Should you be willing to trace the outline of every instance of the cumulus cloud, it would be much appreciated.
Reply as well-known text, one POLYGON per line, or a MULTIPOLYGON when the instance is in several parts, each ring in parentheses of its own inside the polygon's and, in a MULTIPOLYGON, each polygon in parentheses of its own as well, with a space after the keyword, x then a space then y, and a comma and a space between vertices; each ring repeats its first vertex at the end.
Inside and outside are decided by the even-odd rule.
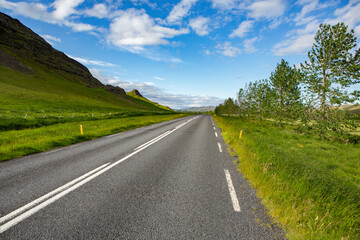
POLYGON ((86 15, 98 18, 104 18, 108 16, 110 12, 106 5, 102 3, 98 4, 95 4, 93 7, 93 8, 85 10, 85 13, 86 15))
MULTIPOLYGON (((349 4, 348 4, 342 8, 336 10, 335 13, 336 19, 333 20, 333 22, 343 22, 348 25, 352 28, 354 28, 359 24, 360 20, 360 1, 350 1, 349 4)), ((329 22, 330 22, 330 20, 326 21, 329 22)))
POLYGON ((259 39, 258 37, 254 37, 254 38, 244 40, 244 51, 247 53, 253 53, 257 51, 257 50, 254 45, 256 41, 260 40, 259 39))
POLYGON ((143 12, 135 9, 129 9, 125 11, 122 11, 120 15, 114 19, 110 25, 109 34, 107 37, 108 42, 112 43, 116 46, 129 50, 133 52, 139 52, 143 50, 143 46, 152 45, 168 44, 170 42, 166 39, 172 38, 179 35, 186 34, 190 31, 187 29, 180 29, 178 30, 158 25, 155 24, 153 20, 150 16, 143 12))
POLYGON ((61 40, 61 39, 54 36, 48 35, 42 35, 40 36, 46 40, 46 41, 52 45, 55 43, 53 42, 59 42, 60 44, 61 40))
POLYGON ((136 82, 125 80, 121 80, 116 77, 108 76, 103 75, 101 71, 97 69, 90 69, 91 74, 100 81, 104 84, 109 84, 121 87, 127 92, 135 89, 139 90, 141 94, 145 97, 150 100, 158 103, 162 105, 168 106, 173 109, 179 109, 189 107, 212 106, 219 105, 224 100, 216 97, 208 96, 198 96, 182 94, 175 94, 166 92, 158 87, 152 82, 136 82))
POLYGON ((169 15, 168 14, 167 20, 169 23, 174 24, 179 23, 182 19, 183 17, 187 16, 190 9, 198 0, 181 0, 172 10, 169 15))
POLYGON ((257 19, 262 18, 268 18, 268 19, 281 16, 284 14, 285 10, 285 2, 282 0, 259 0, 261 1, 256 1, 248 6, 248 10, 250 10, 249 14, 248 15, 253 18, 257 19))
POLYGON ((302 8, 300 12, 298 13, 294 19, 294 23, 295 22, 297 26, 302 25, 308 24, 309 23, 316 19, 315 18, 314 16, 307 16, 312 12, 317 11, 330 6, 332 4, 331 2, 329 3, 320 4, 318 0, 300 0, 296 3, 301 6, 302 6, 302 8))
POLYGON ((145 4, 149 6, 150 8, 154 9, 158 6, 157 5, 156 3, 152 3, 148 0, 130 0, 135 6, 139 6, 145 4))
POLYGON ((336 9, 334 12, 334 18, 329 18, 324 20, 320 20, 310 14, 315 11, 331 6, 332 2, 320 4, 318 0, 300 0, 296 3, 302 6, 301 12, 297 14, 293 20, 296 26, 300 27, 289 32, 287 39, 277 44, 273 48, 273 53, 277 55, 304 54, 310 50, 314 41, 314 37, 319 28, 319 24, 322 22, 330 24, 336 24, 339 22, 343 22, 351 28, 355 28, 355 30, 359 31, 360 15, 359 16, 360 8, 360 1, 350 1, 348 4, 341 8, 336 9))
POLYGON ((85 58, 76 57, 69 55, 67 55, 71 58, 85 65, 96 66, 111 67, 113 67, 118 66, 114 64, 101 61, 85 59, 85 58))
POLYGON ((153 76, 153 78, 159 80, 164 81, 166 79, 159 77, 153 76))
POLYGON ((293 54, 303 54, 307 52, 312 46, 314 39, 314 34, 312 33, 307 33, 309 34, 298 35, 294 36, 289 39, 279 43, 275 45, 273 49, 273 53, 278 56, 281 56, 293 54))
POLYGON ((212 7, 217 9, 228 10, 233 9, 236 5, 236 1, 232 0, 211 0, 212 4, 212 7))
POLYGON ((71 27, 73 31, 77 32, 90 31, 95 30, 95 27, 89 24, 81 23, 77 23, 65 20, 62 24, 64 24, 66 26, 71 27))
POLYGON ((241 38, 245 36, 253 27, 255 21, 251 20, 245 20, 247 21, 243 21, 236 30, 233 31, 229 36, 230 38, 239 37, 241 38))
POLYGON ((84 0, 55 0, 53 4, 51 6, 56 9, 52 12, 52 14, 54 18, 59 20, 63 20, 67 17, 77 12, 75 9, 77 6, 84 2, 84 0))
POLYGON ((208 56, 212 55, 212 52, 209 50, 207 49, 203 51, 205 55, 209 55, 208 56))
POLYGON ((53 24, 64 25, 72 28, 73 30, 78 32, 83 31, 91 31, 96 29, 95 27, 89 24, 77 23, 67 19, 70 15, 79 13, 74 9, 84 1, 82 0, 56 0, 50 7, 40 3, 17 2, 15 3, 4 0, 0 0, 0 7, 11 11, 16 14, 39 20, 53 24), (55 10, 51 12, 49 8, 54 8, 55 10))
POLYGON ((200 17, 193 19, 190 20, 189 24, 192 29, 200 36, 204 36, 209 34, 209 24, 210 20, 211 19, 200 16, 200 17))
POLYGON ((11 11, 17 14, 35 19, 39 20, 43 20, 49 22, 54 22, 50 13, 48 13, 47 8, 48 10, 48 6, 45 5, 40 3, 17 2, 12 2, 4 0, 0 0, 0 7, 11 11))
POLYGON ((235 57, 240 54, 241 54, 241 50, 238 48, 231 46, 231 44, 230 42, 226 42, 222 44, 219 43, 215 48, 219 49, 220 50, 219 52, 225 56, 234 57, 235 57))

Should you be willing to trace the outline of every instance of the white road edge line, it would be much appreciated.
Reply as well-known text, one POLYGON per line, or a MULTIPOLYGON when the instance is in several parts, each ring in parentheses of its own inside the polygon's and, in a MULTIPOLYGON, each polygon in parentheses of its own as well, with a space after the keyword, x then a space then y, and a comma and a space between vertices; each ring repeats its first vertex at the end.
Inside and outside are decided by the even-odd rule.
POLYGON ((222 152, 222 148, 220 143, 218 141, 218 147, 220 152, 222 152))
POLYGON ((215 136, 218 137, 217 131, 216 133, 215 131, 215 136))
POLYGON ((240 206, 236 193, 235 189, 232 182, 231 176, 228 170, 226 169, 224 169, 227 182, 229 191, 233 206, 235 212, 239 212, 241 211, 240 206))
MULTIPOLYGON (((64 196, 78 188, 96 177, 107 171, 141 151, 145 149, 178 129, 177 127, 166 134, 162 134, 150 143, 135 151, 123 158, 111 164, 109 163, 103 165, 91 171, 68 183, 41 197, 10 213, 6 215, 0 219, 0 224, 12 218, 13 219, 0 226, 0 234, 27 218, 64 196)), ((184 125, 188 123, 197 118, 197 116, 187 121, 184 125)))

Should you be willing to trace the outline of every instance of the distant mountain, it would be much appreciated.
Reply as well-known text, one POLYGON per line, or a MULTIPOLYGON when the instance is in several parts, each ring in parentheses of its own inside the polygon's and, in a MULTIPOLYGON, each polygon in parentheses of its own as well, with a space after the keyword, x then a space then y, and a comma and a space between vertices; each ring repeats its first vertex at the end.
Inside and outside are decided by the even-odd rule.
MULTIPOLYGON (((93 77, 88 69, 80 63, 54 48, 42 38, 25 26, 19 21, 7 15, 0 12, 0 87, 2 91, 0 98, 0 103, 5 102, 8 104, 0 106, 0 110, 5 108, 14 110, 19 109, 31 109, 34 111, 43 110, 71 108, 78 111, 106 108, 110 110, 132 109, 160 111, 164 111, 164 108, 140 99, 134 101, 134 97, 129 97, 122 88, 110 85, 104 85, 97 79, 93 77)), ((142 96, 138 91, 138 95, 142 96)))
POLYGON ((201 107, 193 107, 181 109, 181 111, 192 112, 201 112, 214 111, 216 107, 214 106, 203 106, 201 107))

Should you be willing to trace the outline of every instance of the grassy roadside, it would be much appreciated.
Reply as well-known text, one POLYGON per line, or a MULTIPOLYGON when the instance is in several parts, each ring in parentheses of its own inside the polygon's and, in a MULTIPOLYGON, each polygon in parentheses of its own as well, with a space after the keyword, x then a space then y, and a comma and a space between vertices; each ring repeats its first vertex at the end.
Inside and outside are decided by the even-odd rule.
POLYGON ((339 240, 360 239, 360 145, 347 144, 320 140, 315 137, 300 134, 288 127, 281 129, 268 122, 262 122, 243 120, 239 118, 225 117, 214 117, 219 126, 222 130, 222 134, 226 142, 231 145, 240 158, 239 169, 257 190, 259 196, 269 211, 271 216, 283 226, 289 239, 324 239, 339 240), (239 133, 242 128, 244 132, 243 137, 239 140, 239 133))
POLYGON ((57 147, 64 146, 79 142, 84 141, 119 132, 140 127, 174 119, 186 116, 182 114, 173 114, 171 115, 157 115, 121 118, 115 119, 109 119, 93 121, 84 121, 60 123, 49 126, 45 126, 32 129, 28 129, 5 131, 0 131, 0 162, 6 160, 48 150, 57 147), (80 135, 79 124, 82 124, 84 132, 83 136, 80 135))

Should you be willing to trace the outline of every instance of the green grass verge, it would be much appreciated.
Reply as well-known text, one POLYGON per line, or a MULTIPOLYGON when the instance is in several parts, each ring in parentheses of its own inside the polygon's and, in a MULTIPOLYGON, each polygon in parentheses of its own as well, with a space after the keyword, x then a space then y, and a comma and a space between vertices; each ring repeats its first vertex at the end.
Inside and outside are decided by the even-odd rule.
POLYGON ((0 161, 2 161, 35 153, 42 152, 57 147, 64 146, 83 141, 94 139, 103 136, 120 132, 127 130, 178 118, 186 116, 182 114, 173 114, 171 115, 158 115, 109 119, 93 121, 84 121, 60 123, 32 129, 5 131, 0 132, 0 161), (83 126, 84 135, 80 136, 79 123, 83 126))
POLYGON ((327 239, 331 240, 360 239, 360 145, 348 144, 337 142, 324 141, 314 136, 298 134, 290 125, 282 129, 269 122, 260 122, 228 117, 214 117, 219 126, 222 130, 222 134, 226 142, 231 145, 239 157, 239 169, 256 189, 259 196, 269 211, 271 216, 283 226, 289 239, 327 239), (239 131, 244 130, 243 137, 239 140, 239 131))

